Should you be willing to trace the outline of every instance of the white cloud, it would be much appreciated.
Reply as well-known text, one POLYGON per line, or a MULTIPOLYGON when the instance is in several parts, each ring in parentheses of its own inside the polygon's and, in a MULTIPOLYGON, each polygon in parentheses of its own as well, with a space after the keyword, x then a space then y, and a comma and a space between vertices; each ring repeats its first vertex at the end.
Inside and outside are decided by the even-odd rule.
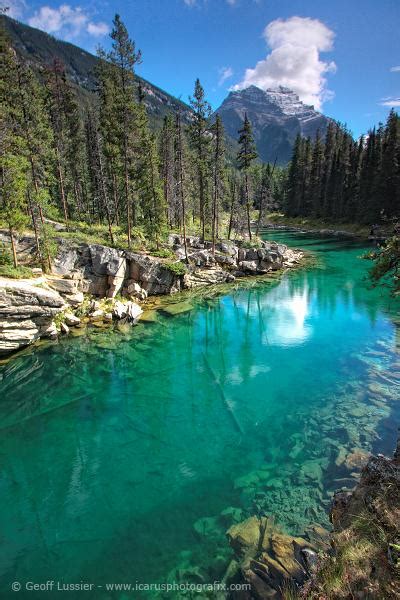
POLYGON ((387 97, 381 99, 380 104, 381 106, 392 107, 400 107, 400 97, 387 97))
POLYGON ((29 25, 43 30, 53 34, 57 34, 61 37, 68 39, 75 38, 84 32, 96 37, 107 34, 109 30, 108 26, 102 22, 94 22, 90 20, 90 16, 80 7, 72 7, 67 4, 62 4, 57 8, 53 8, 49 6, 41 6, 28 21, 29 25))
POLYGON ((186 5, 190 7, 194 6, 196 4, 196 0, 184 0, 185 5, 186 5))
POLYGON ((263 33, 265 39, 271 51, 264 60, 259 61, 254 68, 248 68, 245 73, 244 79, 232 89, 241 89, 254 84, 262 89, 273 88, 282 85, 291 89, 297 93, 302 101, 308 104, 312 104, 319 110, 324 102, 333 97, 333 92, 327 89, 326 73, 335 72, 336 66, 334 62, 326 62, 320 59, 320 53, 333 50, 334 32, 319 20, 294 16, 286 20, 278 19, 268 24, 263 33))
POLYGON ((109 27, 106 23, 102 22, 89 22, 87 26, 87 32, 91 35, 97 37, 101 36, 106 35, 109 33, 109 27))
POLYGON ((226 0, 227 4, 231 5, 231 6, 235 5, 237 0, 226 0))
POLYGON ((222 67, 219 71, 219 75, 220 75, 218 83, 219 86, 223 85, 224 82, 228 79, 232 77, 234 73, 233 69, 229 66, 230 67, 222 67))
POLYGON ((7 9, 6 14, 11 17, 17 19, 23 16, 27 8, 25 0, 0 0, 0 9, 7 9))
POLYGON ((393 72, 400 72, 400 66, 394 66, 390 68, 390 71, 393 72))

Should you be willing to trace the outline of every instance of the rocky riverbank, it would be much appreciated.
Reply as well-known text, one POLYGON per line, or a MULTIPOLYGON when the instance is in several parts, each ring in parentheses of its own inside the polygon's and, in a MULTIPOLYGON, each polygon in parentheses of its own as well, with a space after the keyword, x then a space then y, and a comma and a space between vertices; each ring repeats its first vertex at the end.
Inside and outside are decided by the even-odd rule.
POLYGON ((227 533, 228 540, 234 552, 234 558, 226 574, 227 584, 233 581, 251 584, 249 590, 230 597, 242 600, 280 600, 300 598, 312 600, 323 599, 335 600, 351 598, 399 599, 400 581, 400 439, 392 459, 382 455, 372 456, 362 471, 360 479, 353 491, 336 492, 331 506, 330 517, 333 528, 332 534, 318 527, 310 528, 304 537, 294 537, 283 533, 266 517, 251 517, 230 527, 227 533))
MULTIPOLYGON (((263 275, 299 265, 304 254, 273 242, 260 242, 252 247, 247 247, 243 242, 223 241, 217 243, 215 253, 211 253, 211 242, 201 243, 200 238, 191 236, 187 240, 188 263, 186 263, 183 241, 179 235, 171 235, 169 239, 169 258, 159 258, 140 252, 131 252, 97 244, 75 243, 61 238, 57 240, 58 250, 53 262, 51 275, 45 275, 37 271, 37 277, 27 280, 16 280, 0 278, 0 355, 5 356, 41 338, 55 338, 59 332, 68 334, 70 328, 91 322, 98 327, 122 320, 134 323, 141 315, 150 296, 168 295, 198 287, 232 282, 239 278, 254 275, 263 275)), ((34 238, 25 235, 18 242, 18 255, 23 259, 33 254, 34 238)), ((2 232, 1 239, 6 240, 8 233, 2 232)))

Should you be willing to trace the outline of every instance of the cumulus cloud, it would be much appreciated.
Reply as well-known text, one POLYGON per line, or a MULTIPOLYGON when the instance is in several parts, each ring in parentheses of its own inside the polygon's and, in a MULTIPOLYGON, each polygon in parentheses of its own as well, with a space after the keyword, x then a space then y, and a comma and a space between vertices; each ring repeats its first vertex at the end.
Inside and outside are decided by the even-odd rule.
POLYGON ((381 106, 392 107, 400 107, 400 97, 387 97, 381 99, 380 104, 381 106))
POLYGON ((57 34, 61 37, 68 39, 75 38, 83 33, 86 33, 92 36, 98 37, 107 34, 109 30, 108 25, 102 22, 95 22, 91 21, 90 16, 80 7, 72 7, 67 4, 62 4, 57 8, 53 8, 49 6, 41 6, 28 21, 29 25, 43 30, 53 34, 57 34))
POLYGON ((229 66, 230 67, 222 67, 219 71, 219 78, 218 85, 221 86, 228 79, 232 77, 234 73, 233 69, 229 66))
POLYGON ((97 37, 103 36, 108 34, 109 31, 109 27, 106 23, 102 22, 89 22, 87 26, 87 32, 91 35, 97 37))
POLYGON ((26 2, 23 0, 0 0, 0 9, 6 13, 9 16, 16 19, 21 18, 25 12, 27 8, 26 2))
POLYGON ((320 53, 333 50, 334 32, 319 20, 294 16, 286 20, 280 19, 275 20, 268 24, 263 33, 264 37, 271 52, 253 68, 248 68, 241 83, 237 85, 232 89, 240 89, 253 85, 262 89, 275 88, 280 85, 290 88, 298 94, 301 100, 308 104, 313 104, 316 109, 320 109, 324 101, 333 97, 333 92, 327 89, 326 73, 335 72, 336 66, 333 61, 329 62, 321 60, 320 53))
POLYGON ((390 68, 390 71, 393 72, 400 72, 400 65, 398 66, 394 66, 390 68))

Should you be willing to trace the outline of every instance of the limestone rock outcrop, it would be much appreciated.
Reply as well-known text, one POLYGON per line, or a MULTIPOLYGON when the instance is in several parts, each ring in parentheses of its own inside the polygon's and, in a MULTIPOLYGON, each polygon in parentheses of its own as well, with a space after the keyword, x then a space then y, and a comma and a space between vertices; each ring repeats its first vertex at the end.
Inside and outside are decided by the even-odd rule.
POLYGON ((40 287, 41 280, 34 282, 23 280, 15 280, 0 278, 0 355, 6 355, 30 344, 40 338, 53 337, 57 334, 53 319, 63 308, 65 304, 63 299, 57 291, 40 287))

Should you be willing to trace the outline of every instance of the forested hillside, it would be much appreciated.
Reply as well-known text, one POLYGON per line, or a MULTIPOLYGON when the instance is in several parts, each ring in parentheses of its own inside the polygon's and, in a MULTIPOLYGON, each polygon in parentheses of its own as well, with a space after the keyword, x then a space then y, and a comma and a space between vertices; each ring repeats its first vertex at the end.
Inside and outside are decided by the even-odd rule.
MULTIPOLYGON (((76 93, 89 102, 93 100, 91 92, 95 92, 98 85, 98 80, 96 72, 99 62, 98 57, 73 44, 55 38, 45 32, 22 23, 4 15, 0 16, 2 24, 13 47, 24 60, 28 61, 30 65, 40 71, 44 65, 51 65, 56 57, 63 65, 67 76, 76 86, 76 93)), ((144 100, 149 114, 150 124, 154 127, 161 126, 162 118, 170 111, 182 110, 186 118, 190 112, 187 104, 169 94, 136 74, 135 87, 138 93, 140 88, 145 96, 144 100)))

